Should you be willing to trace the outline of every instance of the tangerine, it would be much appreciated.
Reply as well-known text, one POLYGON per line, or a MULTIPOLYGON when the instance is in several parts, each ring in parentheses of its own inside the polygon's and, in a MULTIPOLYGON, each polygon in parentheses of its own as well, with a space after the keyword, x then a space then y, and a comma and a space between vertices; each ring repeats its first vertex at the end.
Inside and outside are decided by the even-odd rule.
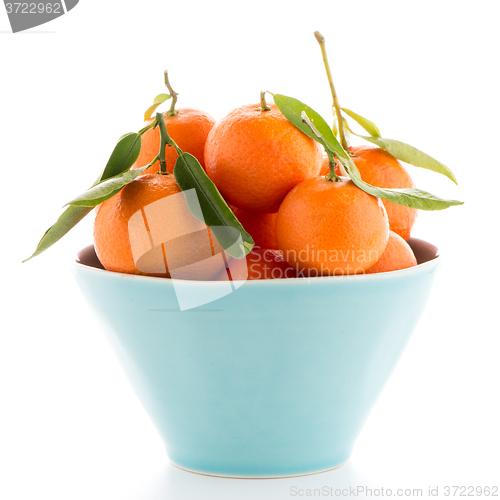
POLYGON ((355 274, 360 273, 374 265, 380 258, 385 249, 389 236, 389 225, 386 211, 381 200, 368 194, 356 187, 352 181, 342 176, 338 181, 330 181, 321 176, 302 182, 290 191, 279 209, 276 224, 276 230, 278 245, 288 263, 302 274, 313 275, 355 274))
POLYGON ((244 229, 248 232, 254 241, 256 246, 263 248, 276 250, 278 249, 276 237, 276 221, 277 213, 263 214, 246 211, 236 207, 231 207, 236 217, 242 225, 244 229))
MULTIPOLYGON (((365 146, 358 146, 349 148, 352 158, 358 169, 363 180, 373 186, 385 188, 414 188, 415 185, 410 175, 397 159, 385 150, 377 147, 365 146)), ((386 200, 382 200, 385 206, 389 220, 390 229, 401 236, 404 240, 408 240, 417 215, 417 209, 396 204, 386 200)))
MULTIPOLYGON (((270 249, 265 249, 255 246, 246 257, 246 263, 240 262, 235 263, 233 258, 233 266, 230 262, 230 280, 247 280, 276 279, 293 278, 297 276, 296 270, 289 265, 285 260, 281 251, 270 249)), ((220 273, 218 280, 223 282, 229 278, 225 270, 220 273)))
POLYGON ((257 248, 255 246, 247 256, 248 280, 268 279, 289 278, 296 277, 296 271, 286 261, 283 256, 282 252, 278 250, 257 248))
POLYGON ((364 272, 367 274, 386 272, 409 268, 417 265, 417 261, 411 248, 405 240, 397 234, 390 230, 389 239, 386 248, 379 261, 364 272))
MULTIPOLYGON (((204 149, 206 140, 209 133, 215 123, 215 119, 207 113, 196 109, 186 108, 180 108, 175 115, 170 115, 164 114, 164 118, 167 131, 169 135, 177 144, 182 151, 192 154, 200 163, 204 168, 204 149)), ((160 146, 160 136, 159 127, 148 129, 142 136, 141 151, 132 169, 140 168, 150 163, 158 153, 160 146)), ((177 159, 178 155, 174 148, 166 146, 166 152, 167 172, 172 173, 177 159)), ((143 173, 154 173, 159 169, 154 165, 148 169, 143 173)), ((152 120, 146 123, 146 125, 150 124, 152 120)))
POLYGON ((302 181, 318 175, 321 167, 322 152, 319 145, 289 122, 274 104, 269 106, 247 105, 235 109, 215 125, 208 137, 205 149, 205 164, 207 173, 228 203, 244 210, 262 213, 275 213, 290 190, 302 181))
POLYGON ((224 259, 221 253, 222 249, 209 228, 190 213, 186 200, 173 175, 156 173, 141 175, 99 206, 95 219, 93 232, 95 249, 98 257, 105 269, 116 272, 185 279, 210 280, 224 267, 224 259))

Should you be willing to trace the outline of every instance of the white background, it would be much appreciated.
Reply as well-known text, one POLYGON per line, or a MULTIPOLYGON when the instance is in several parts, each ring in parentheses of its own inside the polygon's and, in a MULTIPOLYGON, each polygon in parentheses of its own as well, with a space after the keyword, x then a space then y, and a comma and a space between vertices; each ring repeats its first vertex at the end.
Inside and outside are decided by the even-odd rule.
POLYGON ((424 488, 439 486, 442 498, 444 485, 500 485, 499 432, 499 222, 500 150, 498 137, 500 80, 498 66, 500 8, 497 1, 340 1, 275 2, 82 0, 73 11, 51 23, 13 36, 4 10, 0 5, 0 144, 2 228, 2 329, 0 344, 0 499, 45 499, 142 500, 175 499, 289 499, 292 485, 298 489, 350 486, 424 488), (374 120, 384 136, 409 142, 451 166, 460 182, 458 188, 444 177, 409 167, 420 188, 466 201, 465 206, 420 215, 413 234, 437 244, 445 258, 424 317, 362 433, 349 464, 334 472, 296 479, 256 481, 229 480, 189 474, 170 465, 158 435, 128 385, 99 329, 99 324, 76 287, 68 264, 78 249, 91 242, 91 216, 45 254, 21 266, 47 228, 55 221, 63 204, 90 185, 102 169, 118 136, 141 127, 143 112, 163 89, 162 72, 168 67, 181 106, 201 107, 219 118, 238 105, 256 102, 262 89, 295 96, 330 118, 330 95, 313 30, 320 30, 326 38, 334 77, 342 104, 374 120))

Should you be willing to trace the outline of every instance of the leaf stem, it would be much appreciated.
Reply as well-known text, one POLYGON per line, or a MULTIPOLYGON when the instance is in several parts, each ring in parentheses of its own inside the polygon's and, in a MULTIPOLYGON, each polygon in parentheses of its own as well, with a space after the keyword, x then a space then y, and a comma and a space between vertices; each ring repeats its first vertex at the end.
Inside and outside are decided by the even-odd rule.
POLYGON ((152 122, 141 129, 139 130, 137 134, 140 136, 141 136, 148 130, 157 126, 157 122, 156 117, 152 122))
POLYGON ((166 114, 166 116, 173 116, 177 114, 177 110, 175 110, 175 106, 177 101, 177 97, 178 95, 173 89, 170 84, 168 74, 168 70, 165 70, 164 73, 165 84, 169 91, 170 95, 172 99, 171 106, 169 110, 166 114))
MULTIPOLYGON (((165 144, 166 144, 174 148, 179 156, 183 155, 184 153, 179 147, 176 143, 169 135, 164 122, 163 117, 162 117, 161 121, 163 124, 163 136, 165 140, 165 144)), ((156 117, 160 124, 160 120, 158 116, 162 113, 157 113, 156 117)), ((162 137, 162 132, 161 123, 160 126, 160 137, 162 137)))
POLYGON ((261 111, 269 111, 270 109, 270 108, 267 104, 265 97, 266 91, 261 91, 260 94, 260 103, 261 105, 259 109, 261 111))
POLYGON ((164 118, 162 113, 156 113, 156 120, 159 127, 160 135, 160 148, 158 156, 160 163, 160 174, 167 174, 166 158, 165 151, 167 144, 169 144, 169 137, 166 128, 164 118))
POLYGON ((330 151, 326 150, 327 153, 329 161, 329 172, 326 177, 327 177, 327 180, 336 182, 340 180, 340 178, 336 173, 335 168, 336 164, 335 159, 333 155, 330 151))
POLYGON ((335 166, 336 162, 333 153, 325 142, 323 137, 314 125, 313 123, 307 115, 305 111, 302 111, 301 115, 302 121, 305 124, 310 128, 312 132, 323 145, 328 156, 329 160, 329 165, 330 171, 327 176, 327 180, 336 182, 340 180, 339 176, 335 173, 335 166))
POLYGON ((314 35, 320 46, 323 60, 327 74, 337 118, 340 140, 340 142, 344 150, 348 151, 348 145, 345 134, 343 120, 340 106, 334 85, 333 81, 326 51, 325 40, 319 31, 315 31, 314 35))

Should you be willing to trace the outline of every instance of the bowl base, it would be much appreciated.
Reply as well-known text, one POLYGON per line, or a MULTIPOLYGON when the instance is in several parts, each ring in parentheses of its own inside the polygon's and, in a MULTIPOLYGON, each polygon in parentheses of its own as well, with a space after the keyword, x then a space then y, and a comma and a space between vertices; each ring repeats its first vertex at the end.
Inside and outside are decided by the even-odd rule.
POLYGON ((188 468, 177 464, 170 459, 169 459, 172 465, 182 470, 187 472, 206 476, 230 479, 255 480, 276 479, 280 479, 300 477, 315 475, 335 470, 340 468, 347 464, 348 459, 340 464, 332 467, 327 468, 304 473, 300 473, 285 475, 287 474, 279 475, 235 475, 220 473, 212 473, 188 468))

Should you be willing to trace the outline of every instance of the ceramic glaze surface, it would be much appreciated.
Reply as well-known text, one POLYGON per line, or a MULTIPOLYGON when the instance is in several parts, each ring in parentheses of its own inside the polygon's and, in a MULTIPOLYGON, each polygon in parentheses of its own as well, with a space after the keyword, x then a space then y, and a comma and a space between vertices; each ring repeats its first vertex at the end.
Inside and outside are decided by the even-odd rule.
MULTIPOLYGON (((403 351, 424 309, 439 261, 435 247, 419 240, 412 240, 412 244, 421 264, 411 269, 375 275, 305 279, 251 281, 217 301, 181 313, 171 280, 119 274, 97 269, 92 246, 82 251, 74 268, 77 281, 90 305, 99 313, 125 373, 164 441, 168 456, 178 466, 201 473, 236 477, 276 477, 306 474, 333 468, 347 462, 359 432, 403 351)), ((207 287, 217 287, 222 283, 185 281, 177 284, 195 295, 207 287)))

